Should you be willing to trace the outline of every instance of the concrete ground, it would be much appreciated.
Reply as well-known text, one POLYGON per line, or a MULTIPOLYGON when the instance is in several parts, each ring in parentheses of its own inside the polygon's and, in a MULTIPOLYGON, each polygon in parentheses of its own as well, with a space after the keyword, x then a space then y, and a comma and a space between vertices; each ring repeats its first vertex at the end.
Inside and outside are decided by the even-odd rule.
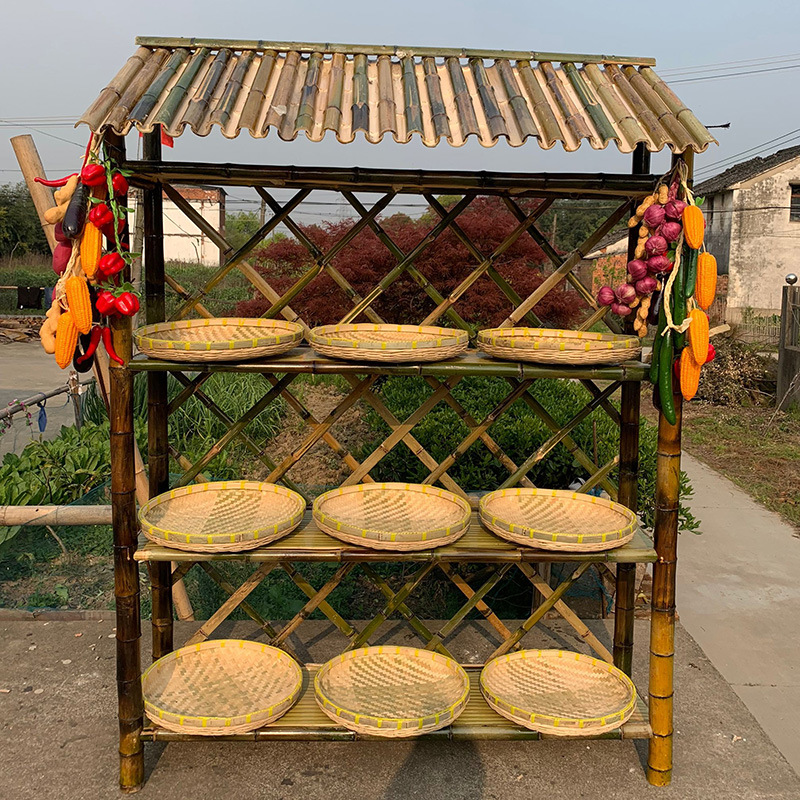
MULTIPOLYGON (((670 788, 656 789, 647 785, 643 771, 646 743, 626 741, 306 743, 181 743, 146 745, 147 782, 139 797, 166 800, 237 798, 336 800, 367 797, 391 800, 420 797, 430 800, 516 800, 547 796, 548 800, 586 798, 711 800, 736 797, 741 800, 792 799, 800 798, 800 779, 697 645, 680 627, 677 635, 675 766, 674 782, 670 788)), ((12 800, 100 800, 117 797, 114 639, 113 620, 58 622, 0 620, 0 797, 12 800)), ((306 649, 296 640, 290 642, 302 655, 319 661, 340 650, 343 637, 324 623, 304 623, 306 649)), ((487 649, 482 627, 474 622, 451 643, 457 656, 468 662, 487 649)), ((640 687, 646 687, 647 622, 637 620, 635 678, 640 687)), ((554 637, 548 641, 542 633, 534 645, 576 647, 574 636, 554 623, 554 637)), ((222 636, 251 634, 252 624, 227 625, 222 636)), ((407 629, 391 625, 386 638, 407 643, 407 629)), ((600 620, 592 627, 610 645, 608 625, 600 620)), ((178 626, 176 641, 183 641, 194 627, 189 622, 178 626)), ((148 650, 149 632, 146 628, 142 649, 148 650)))
MULTIPOLYGON (((23 400, 36 394, 64 385, 67 381, 69 370, 61 370, 52 357, 44 352, 36 341, 4 344, 0 346, 0 408, 16 400, 23 400)), ((40 435, 37 423, 38 407, 34 406, 30 409, 33 416, 31 428, 26 425, 24 413, 15 414, 12 428, 0 437, 0 459, 8 452, 20 453, 33 436, 40 435)), ((50 439, 56 436, 63 425, 73 425, 75 419, 72 403, 67 395, 63 394, 47 400, 45 407, 48 419, 44 439, 50 439)), ((84 374, 81 381, 88 379, 84 374)))
POLYGON ((681 463, 691 479, 696 495, 688 503, 701 521, 702 535, 682 534, 678 544, 677 603, 682 623, 791 764, 800 774, 800 737, 797 732, 797 719, 800 714, 800 667, 797 660, 800 635, 800 535, 778 515, 763 508, 724 477, 687 455, 681 463))

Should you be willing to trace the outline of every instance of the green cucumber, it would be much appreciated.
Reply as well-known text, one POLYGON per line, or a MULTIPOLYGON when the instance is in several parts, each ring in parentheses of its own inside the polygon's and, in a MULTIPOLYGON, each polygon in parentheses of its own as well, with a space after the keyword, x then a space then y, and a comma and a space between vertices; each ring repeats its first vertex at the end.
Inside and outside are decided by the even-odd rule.
MULTIPOLYGON (((673 287, 672 298, 672 310, 673 324, 677 327, 683 323, 686 313, 685 280, 685 265, 687 257, 681 258, 681 263, 676 269, 678 270, 673 287)), ((680 352, 685 345, 685 334, 676 332, 674 342, 675 352, 680 352)), ((685 246, 683 255, 686 256, 687 250, 685 246)))
POLYGON ((658 386, 661 412, 670 424, 674 425, 676 421, 676 414, 674 402, 672 381, 673 377, 673 332, 669 330, 662 343, 659 355, 659 365, 658 386))
POLYGON ((689 256, 684 293, 684 297, 688 300, 694 294, 696 285, 697 275, 697 264, 699 252, 698 250, 691 250, 689 256))
POLYGON ((657 327, 653 344, 653 350, 649 375, 650 380, 654 385, 658 383, 659 361, 659 355, 663 339, 662 334, 666 325, 666 316, 663 303, 662 302, 659 311, 657 327))

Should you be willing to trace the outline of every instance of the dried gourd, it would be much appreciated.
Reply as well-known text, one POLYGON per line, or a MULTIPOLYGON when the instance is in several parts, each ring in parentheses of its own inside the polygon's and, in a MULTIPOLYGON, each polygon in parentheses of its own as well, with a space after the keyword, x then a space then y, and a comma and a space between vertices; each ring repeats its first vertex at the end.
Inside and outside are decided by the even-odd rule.
POLYGON ((71 312, 67 311, 59 316, 56 330, 55 357, 56 362, 61 369, 65 369, 72 361, 79 336, 79 332, 74 322, 71 312))
POLYGON ((691 321, 688 331, 688 342, 695 360, 698 364, 702 365, 707 358, 709 341, 709 321, 706 313, 697 307, 688 314, 691 321))
POLYGON ((696 394, 699 386, 699 381, 701 366, 697 362, 692 354, 691 348, 687 347, 682 350, 680 361, 680 387, 683 397, 686 401, 690 401, 696 394))
POLYGON ((701 308, 706 310, 710 307, 714 300, 716 295, 717 279, 717 263, 715 258, 711 253, 703 252, 698 255, 697 264, 697 275, 695 291, 695 297, 696 301, 701 308))
POLYGON ((656 201, 656 197, 652 195, 648 195, 636 209, 636 216, 641 218, 646 210, 650 206, 656 201))
POLYGON ((682 218, 685 240, 689 247, 696 250, 702 246, 704 237, 705 221, 701 209, 695 205, 688 205, 683 209, 682 218))

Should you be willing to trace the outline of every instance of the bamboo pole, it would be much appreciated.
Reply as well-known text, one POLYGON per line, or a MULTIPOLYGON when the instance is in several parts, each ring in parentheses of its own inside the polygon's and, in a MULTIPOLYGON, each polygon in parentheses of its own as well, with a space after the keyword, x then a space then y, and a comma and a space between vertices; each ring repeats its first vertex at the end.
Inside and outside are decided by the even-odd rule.
MULTIPOLYGON (((622 382, 620 429, 619 502, 637 512, 637 488, 639 465, 639 433, 641 384, 633 381, 622 382)), ((618 564, 616 570, 615 610, 614 625, 614 664, 627 674, 631 675, 633 647, 636 564, 618 564)), ((634 175, 648 173, 650 168, 650 155, 644 144, 638 144, 632 159, 632 171, 634 175)), ((628 229, 628 260, 633 259, 638 240, 639 226, 628 229)), ((633 334, 633 323, 628 320, 624 321, 624 332, 633 334)), ((631 214, 635 212, 635 201, 631 205, 631 214)))
POLYGON ((56 526, 83 525, 110 525, 112 521, 111 506, 105 505, 91 506, 93 505, 81 506, 52 505, 48 506, 0 506, 0 527, 7 526, 45 525, 56 526))
MULTIPOLYGON (((133 418, 133 374, 123 365, 113 364, 110 369, 110 387, 112 514, 113 519, 116 615, 118 714, 120 737, 120 786, 123 791, 137 791, 144 780, 143 746, 140 738, 143 722, 143 702, 140 677, 140 599, 138 567, 134 559, 137 543, 138 525, 137 521, 133 451, 134 443, 133 418)), ((131 318, 120 317, 111 319, 114 348, 126 364, 132 355, 131 318)))
MULTIPOLYGON (((147 324, 162 322, 165 318, 163 228, 162 187, 157 184, 144 190, 142 199, 143 237, 145 252, 145 304, 147 324)), ((148 373, 148 442, 149 496, 153 497, 169 490, 169 475, 167 373, 148 373)), ((173 622, 172 593, 180 585, 171 583, 171 565, 167 562, 150 564, 152 607, 151 619, 153 660, 157 660, 173 650, 173 622)), ((149 161, 161 161, 160 126, 144 136, 143 157, 149 161)))
MULTIPOLYGON (((654 533, 657 560, 654 564, 651 615, 649 695, 649 714, 653 735, 648 748, 647 777, 651 785, 666 786, 671 782, 673 762, 673 729, 675 599, 679 510, 682 409, 682 396, 675 386, 676 423, 672 426, 660 413, 657 460, 656 507, 654 533)), ((688 151, 681 155, 673 157, 673 164, 682 159, 688 168, 688 179, 691 185, 693 169, 693 153, 688 151)))
POLYGON ((11 143, 46 237, 51 250, 55 249, 56 243, 54 227, 46 222, 44 218, 44 212, 55 205, 53 189, 35 182, 34 177, 47 177, 32 136, 26 134, 10 138, 11 143))
POLYGON ((567 197, 572 199, 641 197, 651 192, 656 176, 633 176, 629 174, 585 173, 543 173, 392 169, 252 165, 170 161, 155 164, 139 161, 129 161, 123 167, 133 172, 132 183, 137 187, 156 181, 193 185, 208 183, 220 183, 227 186, 265 186, 311 190, 318 189, 357 192, 390 192, 418 194, 424 191, 459 194, 472 190, 477 194, 498 195, 510 194, 516 197, 543 196, 567 197))

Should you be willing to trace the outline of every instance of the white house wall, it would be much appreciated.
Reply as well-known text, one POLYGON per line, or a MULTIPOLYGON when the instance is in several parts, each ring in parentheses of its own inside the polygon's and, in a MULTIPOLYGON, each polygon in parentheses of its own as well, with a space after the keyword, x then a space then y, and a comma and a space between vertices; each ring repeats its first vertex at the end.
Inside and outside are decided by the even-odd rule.
POLYGON ((791 272, 800 272, 800 222, 789 222, 789 209, 792 184, 800 184, 800 158, 733 188, 733 213, 725 215, 731 217, 731 240, 727 305, 730 321, 740 321, 743 310, 749 308, 761 315, 780 313, 782 289, 785 275, 791 272))
MULTIPOLYGON (((164 257, 166 262, 177 261, 208 266, 220 266, 220 253, 218 247, 195 226, 172 201, 163 197, 164 257)), ((189 200, 190 205, 204 217, 218 232, 225 221, 223 208, 218 200, 189 200)), ((133 209, 131 229, 135 226, 135 216, 137 212, 135 198, 128 205, 133 209)))

